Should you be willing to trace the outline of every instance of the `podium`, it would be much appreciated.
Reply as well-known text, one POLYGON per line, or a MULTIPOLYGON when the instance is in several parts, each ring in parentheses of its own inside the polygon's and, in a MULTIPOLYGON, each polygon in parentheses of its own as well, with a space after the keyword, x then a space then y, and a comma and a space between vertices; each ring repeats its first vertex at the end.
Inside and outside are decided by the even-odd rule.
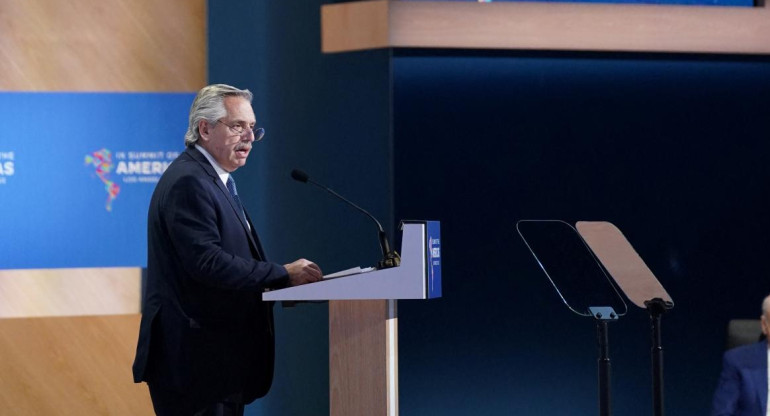
POLYGON ((329 300, 329 328, 330 416, 359 415, 398 415, 398 368, 397 299, 428 299, 441 297, 440 223, 436 221, 403 221, 400 226, 402 237, 401 266, 323 280, 315 283, 266 292, 262 295, 264 301, 310 301, 329 300))

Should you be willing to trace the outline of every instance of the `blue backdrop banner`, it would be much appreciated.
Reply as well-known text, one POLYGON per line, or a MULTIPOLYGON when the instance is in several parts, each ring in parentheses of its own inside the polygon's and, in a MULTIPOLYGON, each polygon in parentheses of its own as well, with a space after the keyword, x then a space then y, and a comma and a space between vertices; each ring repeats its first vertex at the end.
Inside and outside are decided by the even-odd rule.
POLYGON ((146 215, 150 197, 163 171, 184 148, 183 138, 187 124, 187 116, 194 93, 52 93, 0 92, 0 112, 3 128, 0 134, 0 253, 0 269, 87 267, 140 267, 146 264, 146 215))

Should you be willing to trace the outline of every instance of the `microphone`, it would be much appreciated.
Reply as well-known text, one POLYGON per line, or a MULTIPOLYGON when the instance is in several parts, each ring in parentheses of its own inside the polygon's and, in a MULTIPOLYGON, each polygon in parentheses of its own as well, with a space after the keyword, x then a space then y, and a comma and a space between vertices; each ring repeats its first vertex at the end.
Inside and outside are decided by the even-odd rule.
POLYGON ((400 266, 400 257, 397 251, 391 251, 386 233, 377 219, 367 211, 340 195, 331 189, 310 179, 308 174, 298 169, 293 169, 290 176, 295 180, 304 183, 310 183, 325 190, 339 199, 366 215, 374 221, 378 228, 380 245, 383 257, 377 264, 377 269, 382 269, 400 266))

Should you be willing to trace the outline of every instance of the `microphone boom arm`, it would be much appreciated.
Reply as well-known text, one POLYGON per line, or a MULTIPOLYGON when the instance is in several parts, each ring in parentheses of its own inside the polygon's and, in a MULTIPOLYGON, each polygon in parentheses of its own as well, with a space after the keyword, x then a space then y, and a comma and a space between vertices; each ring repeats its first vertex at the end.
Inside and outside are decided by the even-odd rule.
POLYGON ((378 227, 379 241, 383 257, 377 264, 377 269, 382 269, 400 266, 400 255, 395 251, 391 250, 387 235, 379 221, 375 217, 365 210, 337 193, 331 189, 310 179, 306 173, 295 169, 291 175, 293 179, 302 182, 308 182, 316 186, 325 190, 329 193, 366 215, 374 221, 378 227))
POLYGON ((309 179, 307 181, 325 190, 336 197, 345 201, 350 205, 359 211, 363 213, 373 220, 376 224, 380 233, 384 233, 384 230, 379 221, 375 217, 365 210, 354 203, 348 200, 337 193, 333 190, 309 179))

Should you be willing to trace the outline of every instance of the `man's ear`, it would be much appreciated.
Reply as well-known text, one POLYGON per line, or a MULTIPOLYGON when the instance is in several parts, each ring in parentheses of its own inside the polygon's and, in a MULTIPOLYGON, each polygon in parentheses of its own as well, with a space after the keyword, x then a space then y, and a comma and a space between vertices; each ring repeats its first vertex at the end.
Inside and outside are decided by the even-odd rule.
POLYGON ((200 135, 203 140, 208 141, 209 139, 211 124, 206 120, 200 120, 198 123, 198 130, 200 135))

